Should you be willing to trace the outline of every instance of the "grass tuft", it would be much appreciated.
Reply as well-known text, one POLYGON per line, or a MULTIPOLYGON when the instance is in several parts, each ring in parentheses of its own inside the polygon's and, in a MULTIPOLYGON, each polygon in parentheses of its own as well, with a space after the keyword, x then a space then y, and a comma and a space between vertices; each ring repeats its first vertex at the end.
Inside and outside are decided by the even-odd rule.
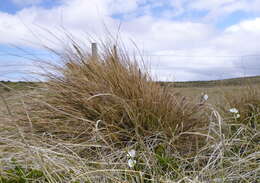
MULTIPOLYGON (((65 67, 55 67, 55 74, 48 74, 49 81, 46 83, 48 97, 46 102, 51 110, 55 109, 54 118, 65 120, 66 122, 55 124, 51 120, 49 125, 53 129, 58 129, 64 135, 66 132, 89 139, 95 135, 99 135, 100 140, 110 145, 125 145, 131 142, 144 141, 144 137, 160 134, 164 138, 173 140, 173 144, 177 145, 174 139, 184 132, 190 132, 202 129, 207 126, 205 107, 202 103, 196 103, 186 97, 174 95, 174 90, 169 87, 163 87, 158 83, 153 81, 145 67, 140 67, 140 65, 135 57, 131 57, 125 52, 121 50, 117 50, 112 46, 104 44, 103 49, 98 57, 93 57, 89 54, 82 51, 83 49, 73 44, 73 50, 63 55, 62 58, 65 63, 65 67), (63 117, 56 115, 58 110, 58 115, 62 112, 63 117)), ((185 138, 179 138, 182 144, 190 141, 187 134, 185 138)), ((44 126, 47 125, 45 120, 44 126)))

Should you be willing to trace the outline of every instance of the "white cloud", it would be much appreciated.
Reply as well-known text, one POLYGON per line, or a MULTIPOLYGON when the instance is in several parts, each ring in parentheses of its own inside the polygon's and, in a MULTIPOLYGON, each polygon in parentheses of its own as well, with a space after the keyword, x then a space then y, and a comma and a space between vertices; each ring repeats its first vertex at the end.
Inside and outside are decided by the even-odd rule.
POLYGON ((226 50, 231 53, 239 55, 243 55, 258 54, 260 53, 259 49, 260 45, 259 38, 260 40, 260 18, 255 18, 255 19, 244 21, 226 28, 221 35, 215 38, 213 42, 213 43, 218 49, 222 49, 226 50))
MULTIPOLYGON (((238 12, 253 15, 259 14, 260 12, 260 1, 258 0, 166 0, 169 1, 171 5, 174 9, 171 13, 172 17, 180 15, 190 19, 193 19, 197 21, 209 23, 211 24, 220 21, 224 21, 226 16, 230 15, 233 13, 238 12), (201 15, 198 19, 197 15, 199 14, 201 15)), ((169 14, 169 12, 166 13, 169 14)))
POLYGON ((123 32, 128 33, 133 39, 138 41, 146 50, 152 51, 156 51, 172 49, 189 49, 194 47, 199 46, 204 44, 206 40, 214 34, 214 31, 211 26, 204 24, 188 22, 173 22, 168 20, 164 20, 158 19, 148 16, 139 17, 123 24, 122 26, 123 32))
POLYGON ((234 25, 231 26, 226 29, 226 32, 231 32, 233 33, 242 31, 245 32, 250 33, 254 33, 256 34, 260 32, 260 18, 255 18, 257 19, 251 20, 243 21, 238 24, 234 25))
POLYGON ((112 13, 128 13, 137 9, 138 7, 138 0, 131 0, 133 1, 125 0, 108 0, 107 5, 108 3, 109 11, 112 13))
POLYGON ((20 42, 21 40, 19 39, 26 37, 26 33, 28 33, 28 32, 21 22, 17 16, 15 16, 5 13, 0 12, 0 43, 5 43, 3 44, 9 43, 13 43, 15 44, 20 42))

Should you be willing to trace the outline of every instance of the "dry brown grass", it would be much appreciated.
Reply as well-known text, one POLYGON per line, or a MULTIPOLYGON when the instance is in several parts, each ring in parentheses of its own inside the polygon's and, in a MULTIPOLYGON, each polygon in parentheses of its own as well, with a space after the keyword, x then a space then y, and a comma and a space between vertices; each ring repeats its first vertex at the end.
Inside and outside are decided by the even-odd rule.
MULTIPOLYGON (((174 182, 185 182, 189 183, 206 182, 257 182, 260 176, 259 171, 259 159, 260 155, 259 142, 259 130, 243 124, 236 123, 236 129, 226 133, 222 128, 227 126, 231 128, 234 126, 235 119, 230 119, 222 118, 216 110, 208 119, 210 127, 208 131, 208 139, 204 145, 196 152, 187 156, 177 149, 172 150, 172 146, 167 139, 160 139, 160 133, 144 137, 146 144, 139 143, 142 141, 129 143, 127 147, 115 147, 112 145, 105 145, 97 139, 90 139, 79 142, 71 141, 73 135, 69 138, 60 138, 62 133, 56 134, 51 132, 50 127, 45 131, 41 132, 37 131, 38 127, 32 129, 28 126, 21 125, 20 119, 28 114, 28 119, 23 121, 28 122, 30 118, 35 126, 40 121, 44 121, 48 120, 47 125, 55 122, 59 116, 59 121, 73 121, 56 110, 56 118, 50 117, 54 112, 43 111, 38 111, 38 115, 34 114, 36 103, 33 111, 30 107, 33 102, 27 96, 35 95, 39 92, 31 91, 26 93, 20 92, 5 98, 10 105, 13 115, 11 118, 3 105, 0 109, 2 118, 0 132, 0 181, 3 177, 9 180, 19 180, 22 176, 26 181, 53 182, 106 182, 110 183, 115 182, 159 182, 163 183, 174 182), (135 149, 137 153, 137 162, 134 168, 127 167, 127 151, 130 149, 135 149), (13 158, 18 165, 24 168, 25 175, 15 175, 6 170, 14 170, 13 158), (32 169, 40 171, 44 175, 36 179, 25 177, 32 169), (50 118, 42 117, 45 112, 50 118)), ((70 134, 68 130, 63 136, 70 134)), ((94 133, 93 137, 98 137, 94 133)), ((186 149, 190 148, 186 145, 186 149)))
POLYGON ((259 145, 259 88, 224 88, 202 88, 181 89, 162 87, 151 79, 149 72, 140 66, 135 58, 129 56, 121 50, 116 53, 113 47, 105 45, 98 58, 93 57, 73 43, 72 50, 59 55, 65 64, 61 66, 49 64, 52 68, 47 75, 48 81, 33 90, 18 91, 10 89, 11 93, 3 93, 2 102, 0 109, 1 120, 0 125, 0 182, 19 180, 41 182, 88 182, 163 182, 257 182, 260 176, 259 163, 260 152, 259 145), (129 167, 127 152, 132 149, 136 150, 135 166, 129 167), (228 110, 233 107, 238 108, 241 115, 240 120, 233 117, 228 110), (209 101, 200 103, 201 92, 208 93, 209 101), (38 170, 39 176, 33 179, 29 174, 38 170), (14 165, 14 160, 21 168, 14 165))
MULTIPOLYGON (((229 108, 234 108, 238 109, 238 114, 239 112, 240 117, 236 119, 236 123, 248 125, 252 125, 250 126, 255 127, 258 125, 255 123, 260 123, 260 118, 259 114, 260 110, 260 90, 258 85, 247 85, 243 87, 245 88, 239 89, 239 88, 235 91, 231 92, 233 91, 223 93, 223 94, 225 105, 222 105, 224 104, 217 106, 222 110, 228 112, 229 108)), ((232 113, 228 115, 232 117, 232 113)))
POLYGON ((56 74, 49 73, 46 77, 50 78, 46 84, 46 92, 39 101, 42 103, 41 107, 33 107, 34 110, 38 108, 35 113, 39 116, 39 111, 45 110, 40 120, 35 121, 35 126, 45 130, 62 134, 63 136, 77 138, 89 139, 98 134, 102 136, 102 140, 107 144, 123 144, 132 143, 156 134, 161 134, 161 138, 166 138, 174 144, 183 144, 186 140, 191 146, 189 135, 179 136, 183 132, 204 131, 208 125, 206 114, 205 105, 194 101, 184 96, 176 96, 170 87, 163 87, 153 81, 145 67, 140 67, 136 58, 130 56, 125 52, 121 50, 115 52, 113 47, 109 45, 104 45, 102 52, 98 58, 90 56, 90 54, 82 52, 78 45, 73 45, 74 50, 61 56, 65 63, 65 66, 60 67, 52 65, 56 74))

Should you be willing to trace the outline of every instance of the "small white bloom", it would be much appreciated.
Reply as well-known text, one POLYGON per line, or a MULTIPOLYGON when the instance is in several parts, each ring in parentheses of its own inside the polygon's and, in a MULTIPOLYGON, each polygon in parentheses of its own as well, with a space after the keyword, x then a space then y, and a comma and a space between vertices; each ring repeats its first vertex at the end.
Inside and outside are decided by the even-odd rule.
POLYGON ((136 154, 136 151, 133 149, 127 152, 127 157, 134 158, 135 158, 136 154))
POLYGON ((238 113, 238 110, 236 108, 232 108, 228 110, 230 111, 228 112, 234 113, 238 113))
POLYGON ((206 93, 203 97, 204 100, 207 101, 209 97, 208 96, 206 93))
POLYGON ((131 169, 132 168, 135 166, 136 162, 136 160, 130 159, 128 161, 128 165, 131 169))
POLYGON ((215 181, 213 182, 219 183, 223 182, 223 179, 221 178, 217 178, 213 179, 215 181))
POLYGON ((236 114, 235 117, 236 118, 240 118, 240 114, 236 114))

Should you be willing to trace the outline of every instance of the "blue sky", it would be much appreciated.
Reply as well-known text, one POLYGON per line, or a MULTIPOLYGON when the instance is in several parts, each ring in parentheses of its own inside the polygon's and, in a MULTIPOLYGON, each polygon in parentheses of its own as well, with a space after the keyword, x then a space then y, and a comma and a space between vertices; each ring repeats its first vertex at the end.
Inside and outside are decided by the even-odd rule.
POLYGON ((112 33, 116 33, 120 23, 121 25, 121 36, 126 45, 131 46, 130 40, 134 40, 139 47, 145 54, 145 58, 150 62, 152 72, 159 80, 205 80, 254 75, 259 75, 260 71, 256 69, 259 64, 260 52, 260 28, 260 0, 254 0, 3 0, 0 5, 0 80, 20 80, 25 78, 30 80, 33 76, 27 71, 38 72, 38 68, 30 66, 34 63, 29 59, 21 58, 28 53, 35 58, 45 59, 49 58, 48 53, 40 48, 43 44, 58 50, 66 45, 66 40, 62 44, 53 37, 65 38, 61 30, 61 26, 81 41, 87 40, 87 34, 100 38, 106 37, 105 24, 112 33), (16 50, 15 45, 24 51, 16 50), (49 31, 56 35, 50 35, 49 31))
POLYGON ((14 14, 18 12, 24 8, 27 8, 31 6, 38 6, 49 9, 49 8, 53 8, 53 7, 61 5, 60 2, 61 1, 51 0, 43 0, 45 1, 37 0, 5 0, 1 2, 0 7, 0 11, 5 12, 12 14, 14 14))

